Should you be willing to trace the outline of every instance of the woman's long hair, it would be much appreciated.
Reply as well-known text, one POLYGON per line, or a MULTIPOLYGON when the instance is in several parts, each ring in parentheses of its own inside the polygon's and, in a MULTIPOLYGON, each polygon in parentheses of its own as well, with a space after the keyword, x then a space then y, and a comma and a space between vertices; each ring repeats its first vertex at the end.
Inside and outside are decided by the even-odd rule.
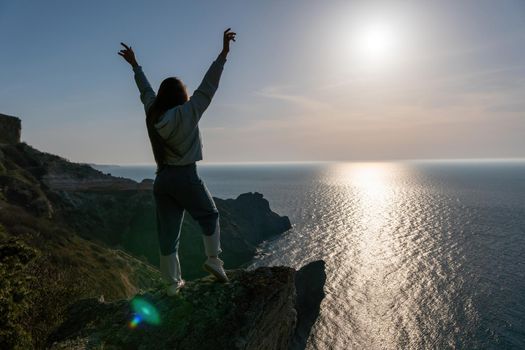
POLYGON ((166 147, 165 142, 154 127, 161 115, 171 108, 184 104, 188 99, 186 87, 181 80, 175 77, 169 77, 162 82, 159 88, 156 98, 147 112, 146 117, 146 121, 148 133, 157 166, 157 174, 159 173, 164 163, 166 152, 166 147))

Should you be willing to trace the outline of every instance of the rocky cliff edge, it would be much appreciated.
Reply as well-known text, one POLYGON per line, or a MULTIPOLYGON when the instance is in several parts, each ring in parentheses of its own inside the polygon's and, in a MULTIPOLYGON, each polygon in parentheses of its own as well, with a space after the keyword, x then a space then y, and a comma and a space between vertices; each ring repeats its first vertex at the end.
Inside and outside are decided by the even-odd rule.
POLYGON ((325 280, 324 263, 321 259, 310 263, 297 271, 286 266, 260 267, 251 271, 237 269, 228 271, 230 282, 218 283, 211 276, 189 282, 175 297, 169 297, 160 289, 137 295, 133 298, 109 303, 96 299, 81 300, 70 307, 66 321, 50 336, 49 343, 52 349, 230 349, 264 350, 304 348, 314 320, 311 316, 312 312, 317 317, 320 303, 324 296, 323 288, 325 280))

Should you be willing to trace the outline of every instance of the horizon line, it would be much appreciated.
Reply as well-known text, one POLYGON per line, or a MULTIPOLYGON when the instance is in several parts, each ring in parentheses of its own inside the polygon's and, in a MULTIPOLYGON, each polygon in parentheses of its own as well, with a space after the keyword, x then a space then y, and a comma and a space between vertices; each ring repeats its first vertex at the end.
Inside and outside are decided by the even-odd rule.
MULTIPOLYGON (((406 162, 408 163, 413 162, 525 162, 525 157, 509 157, 507 158, 416 158, 406 159, 362 160, 310 160, 298 161, 294 160, 276 161, 226 161, 222 162, 206 161, 199 161, 200 165, 274 165, 297 164, 311 164, 334 163, 392 163, 397 162, 401 163, 406 162)), ((107 163, 85 162, 80 162, 78 163, 99 166, 144 166, 142 167, 156 166, 156 163, 107 163)))

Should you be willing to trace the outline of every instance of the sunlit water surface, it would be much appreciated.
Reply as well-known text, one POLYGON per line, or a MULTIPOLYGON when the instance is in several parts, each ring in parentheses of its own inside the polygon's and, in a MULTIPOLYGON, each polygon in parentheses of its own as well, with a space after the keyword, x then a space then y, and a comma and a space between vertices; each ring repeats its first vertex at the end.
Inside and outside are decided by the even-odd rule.
MULTIPOLYGON (((415 163, 334 163, 243 165, 202 165, 199 171, 215 197, 230 198, 244 192, 257 191, 265 195, 274 211, 290 217, 294 229, 273 240, 263 244, 251 268, 261 265, 288 265, 297 268, 313 260, 322 259, 326 261, 327 279, 320 315, 312 330, 306 349, 370 349, 525 348, 525 162, 419 162, 415 163)), ((154 176, 152 167, 103 167, 102 171, 139 180, 154 176)))

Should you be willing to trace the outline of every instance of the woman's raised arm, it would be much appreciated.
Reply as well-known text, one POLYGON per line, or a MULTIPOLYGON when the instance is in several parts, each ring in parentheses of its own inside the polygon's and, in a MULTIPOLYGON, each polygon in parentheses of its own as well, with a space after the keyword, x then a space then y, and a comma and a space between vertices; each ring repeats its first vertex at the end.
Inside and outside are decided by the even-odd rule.
POLYGON ((134 78, 138 88, 140 92, 140 98, 144 106, 146 113, 154 101, 156 96, 156 95, 152 88, 143 71, 141 66, 137 62, 134 52, 130 45, 129 48, 126 44, 122 43, 120 44, 126 48, 121 50, 117 53, 121 56, 132 66, 134 73, 134 78))
POLYGON ((230 31, 231 27, 223 32, 223 47, 221 52, 216 59, 211 65, 200 84, 188 101, 182 107, 182 112, 186 115, 183 121, 184 124, 188 124, 188 128, 193 128, 199 121, 202 115, 209 105, 218 87, 224 64, 230 49, 229 47, 230 41, 235 41, 235 37, 236 33, 230 31))

